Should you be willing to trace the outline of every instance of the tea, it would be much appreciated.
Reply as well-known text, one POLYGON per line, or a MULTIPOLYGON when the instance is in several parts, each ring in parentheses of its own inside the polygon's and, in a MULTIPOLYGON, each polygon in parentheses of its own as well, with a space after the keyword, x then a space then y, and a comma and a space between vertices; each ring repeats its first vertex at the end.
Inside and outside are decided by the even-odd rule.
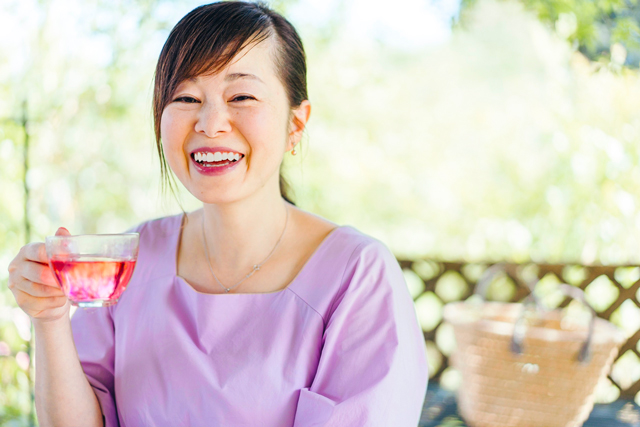
POLYGON ((97 307, 115 304, 127 285, 133 273, 137 259, 118 259, 84 255, 80 256, 52 257, 50 261, 50 265, 58 282, 67 296, 73 304, 82 307, 97 307))

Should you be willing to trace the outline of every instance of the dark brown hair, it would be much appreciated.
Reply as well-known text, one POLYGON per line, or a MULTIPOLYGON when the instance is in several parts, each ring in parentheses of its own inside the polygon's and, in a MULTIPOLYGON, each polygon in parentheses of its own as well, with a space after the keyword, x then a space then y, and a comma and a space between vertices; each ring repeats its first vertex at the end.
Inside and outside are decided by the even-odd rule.
MULTIPOLYGON (((293 26, 282 16, 264 4, 239 1, 229 1, 209 4, 198 7, 190 12, 178 22, 171 32, 161 52, 156 68, 153 101, 153 112, 156 144, 160 159, 162 186, 163 190, 168 186, 175 195, 175 182, 170 174, 161 145, 161 118, 164 108, 169 104, 176 89, 181 82, 199 75, 216 73, 229 64, 239 51, 249 44, 261 42, 272 37, 276 40, 276 50, 274 61, 278 75, 286 91, 290 108, 295 108, 308 98, 306 80, 306 59, 301 39, 293 26)), ((288 193, 289 187, 281 172, 280 177, 280 191, 283 198, 289 202, 293 203, 288 193)))

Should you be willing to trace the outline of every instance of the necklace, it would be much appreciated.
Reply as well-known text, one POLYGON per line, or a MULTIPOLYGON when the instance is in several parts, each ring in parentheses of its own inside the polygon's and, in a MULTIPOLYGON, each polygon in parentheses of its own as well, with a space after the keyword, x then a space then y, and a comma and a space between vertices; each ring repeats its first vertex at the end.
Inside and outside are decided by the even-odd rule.
POLYGON ((223 285, 219 280, 215 274, 212 268, 208 251, 208 246, 206 240, 206 234, 204 230, 204 212, 202 218, 202 230, 204 247, 207 260, 210 271, 216 281, 225 291, 226 294, 250 277, 260 269, 269 259, 275 251, 280 243, 285 233, 288 224, 289 214, 289 210, 285 204, 286 212, 286 216, 285 225, 283 230, 278 240, 273 248, 269 254, 261 263, 254 265, 251 271, 243 278, 238 282, 232 286, 228 288, 223 285))

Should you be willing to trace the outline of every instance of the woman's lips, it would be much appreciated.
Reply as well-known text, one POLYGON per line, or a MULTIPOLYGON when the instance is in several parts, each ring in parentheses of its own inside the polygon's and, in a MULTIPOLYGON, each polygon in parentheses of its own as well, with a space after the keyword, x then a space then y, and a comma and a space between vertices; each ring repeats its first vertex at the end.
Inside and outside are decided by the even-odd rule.
POLYGON ((190 158, 195 168, 200 174, 210 176, 220 175, 225 174, 231 171, 236 167, 243 161, 244 157, 243 155, 239 160, 235 161, 220 161, 221 165, 206 166, 196 161, 192 154, 190 158))

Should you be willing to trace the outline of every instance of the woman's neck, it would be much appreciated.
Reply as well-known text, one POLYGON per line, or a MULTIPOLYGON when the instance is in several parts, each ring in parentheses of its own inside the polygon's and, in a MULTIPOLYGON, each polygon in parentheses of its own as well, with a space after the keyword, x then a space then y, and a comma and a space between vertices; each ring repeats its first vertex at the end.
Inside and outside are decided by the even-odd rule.
POLYGON ((266 192, 260 192, 251 197, 229 204, 220 205, 204 204, 201 221, 204 220, 204 224, 197 224, 199 229, 204 225, 207 246, 211 264, 217 276, 230 277, 247 274, 253 265, 260 263, 270 254, 283 232, 287 218, 288 204, 278 195, 270 194, 266 192))

